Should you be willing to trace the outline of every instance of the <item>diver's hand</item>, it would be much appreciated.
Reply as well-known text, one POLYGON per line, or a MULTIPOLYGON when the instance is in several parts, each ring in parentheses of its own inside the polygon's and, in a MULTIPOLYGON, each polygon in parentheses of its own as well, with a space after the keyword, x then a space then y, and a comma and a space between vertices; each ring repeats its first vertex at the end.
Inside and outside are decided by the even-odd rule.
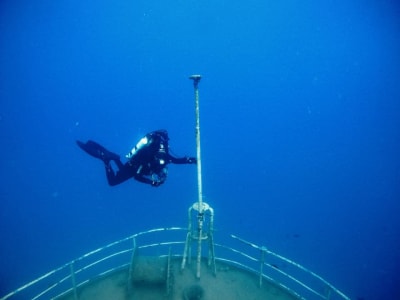
POLYGON ((186 157, 186 160, 188 164, 197 164, 197 159, 193 157, 186 157))
POLYGON ((161 184, 161 182, 159 181, 152 181, 151 184, 151 186, 156 187, 160 186, 161 184))

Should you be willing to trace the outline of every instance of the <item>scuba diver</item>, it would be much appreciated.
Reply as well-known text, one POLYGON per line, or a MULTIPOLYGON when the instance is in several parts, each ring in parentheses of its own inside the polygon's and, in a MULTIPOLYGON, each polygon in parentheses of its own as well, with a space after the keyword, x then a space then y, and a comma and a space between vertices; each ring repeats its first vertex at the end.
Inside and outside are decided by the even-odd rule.
POLYGON ((180 164, 196 164, 197 160, 193 157, 176 158, 169 153, 169 149, 168 142, 169 138, 166 130, 158 130, 146 134, 126 156, 128 160, 124 165, 120 160, 120 156, 107 150, 102 146, 95 142, 90 140, 85 143, 76 140, 78 146, 90 155, 103 161, 105 165, 107 179, 110 186, 115 186, 133 177, 135 179, 141 182, 157 187, 164 183, 167 177, 167 166, 169 163, 180 164), (118 169, 115 173, 110 161, 114 161, 118 169))

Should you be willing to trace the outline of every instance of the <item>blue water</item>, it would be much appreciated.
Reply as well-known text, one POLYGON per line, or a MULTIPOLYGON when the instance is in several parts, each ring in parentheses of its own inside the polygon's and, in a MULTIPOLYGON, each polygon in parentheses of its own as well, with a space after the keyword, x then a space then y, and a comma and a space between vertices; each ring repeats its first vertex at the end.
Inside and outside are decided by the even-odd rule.
POLYGON ((354 299, 394 299, 398 296, 400 257, 399 189, 400 175, 400 8, 396 1, 261 1, 182 0, 172 1, 41 1, 3 0, 0 4, 0 133, 1 140, 0 197, 0 296, 90 250, 139 231, 162 226, 186 226, 186 209, 197 200, 196 169, 193 165, 171 165, 167 182, 157 189, 131 180, 113 188, 107 185, 102 164, 84 153, 75 144, 76 139, 94 139, 116 153, 126 154, 145 132, 161 128, 169 129, 171 147, 176 155, 196 155, 193 83, 187 79, 190 74, 201 73, 200 96, 204 199, 216 210, 216 229, 223 234, 233 233, 289 257, 321 275, 354 299))

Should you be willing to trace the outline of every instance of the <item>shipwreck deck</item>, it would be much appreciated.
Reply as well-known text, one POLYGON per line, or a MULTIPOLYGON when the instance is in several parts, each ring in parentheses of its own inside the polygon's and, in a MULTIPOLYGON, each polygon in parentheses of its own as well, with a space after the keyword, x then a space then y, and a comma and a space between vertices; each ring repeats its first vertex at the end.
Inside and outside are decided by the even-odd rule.
MULTIPOLYGON (((128 268, 116 271, 111 274, 97 278, 80 287, 77 291, 78 299, 83 300, 95 299, 100 300, 132 300, 136 299, 157 300, 161 299, 176 300, 224 299, 237 300, 241 299, 252 300, 260 299, 283 300, 292 300, 300 298, 275 284, 264 280, 260 288, 258 276, 249 272, 222 262, 217 262, 217 272, 216 276, 203 260, 202 270, 204 270, 200 279, 196 278, 194 269, 191 264, 181 272, 180 267, 181 259, 171 259, 170 269, 168 273, 168 266, 166 257, 139 257, 130 276, 128 268)), ((75 295, 71 293, 56 300, 76 300, 75 295)))

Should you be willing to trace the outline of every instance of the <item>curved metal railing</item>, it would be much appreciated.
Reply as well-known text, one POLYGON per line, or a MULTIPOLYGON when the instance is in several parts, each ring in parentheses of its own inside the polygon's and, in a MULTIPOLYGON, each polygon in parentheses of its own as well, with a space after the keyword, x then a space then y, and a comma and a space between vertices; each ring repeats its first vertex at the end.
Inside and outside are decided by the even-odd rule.
MULTIPOLYGON (((129 268, 135 250, 140 251, 140 255, 167 256, 169 251, 173 256, 181 257, 185 241, 180 239, 184 236, 181 231, 187 231, 187 228, 175 227, 159 228, 137 233, 94 250, 43 275, 0 298, 0 300, 13 299, 42 299, 57 298, 72 292, 76 295, 78 288, 92 280, 121 269, 129 268)), ((231 234, 232 243, 236 242, 237 246, 214 244, 217 249, 216 253, 221 254, 215 260, 225 262, 251 272, 258 275, 260 287, 265 280, 272 282, 296 295, 301 299, 328 299, 332 300, 339 299, 351 300, 331 284, 315 273, 292 261, 263 247, 258 246, 231 234)))

